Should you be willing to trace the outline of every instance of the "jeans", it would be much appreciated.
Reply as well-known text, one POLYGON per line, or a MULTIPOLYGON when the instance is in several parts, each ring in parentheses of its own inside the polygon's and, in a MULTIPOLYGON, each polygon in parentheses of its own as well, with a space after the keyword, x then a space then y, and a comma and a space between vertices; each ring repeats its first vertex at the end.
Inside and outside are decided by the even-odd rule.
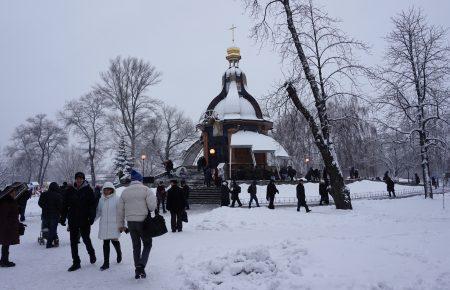
POLYGON ((182 215, 183 211, 170 211, 171 217, 171 228, 174 233, 177 230, 181 231, 182 229, 182 215))
POLYGON ((74 264, 78 264, 81 262, 80 258, 78 254, 78 248, 79 236, 81 235, 82 240, 86 247, 88 253, 90 257, 95 256, 95 251, 92 245, 91 238, 90 240, 90 235, 91 225, 77 226, 70 225, 70 238, 71 250, 73 262, 74 264))
POLYGON ((117 240, 104 240, 103 245, 104 263, 105 265, 109 265, 110 249, 110 242, 112 243, 114 248, 115 248, 117 255, 117 257, 121 257, 122 255, 121 251, 120 242, 117 240))
POLYGON ((257 194, 251 194, 249 204, 249 208, 251 208, 252 201, 254 200, 256 203, 257 207, 259 207, 259 204, 258 199, 256 195, 257 194))
POLYGON ((47 240, 47 246, 52 246, 53 242, 57 239, 57 230, 59 219, 60 218, 47 218, 42 221, 43 223, 43 228, 47 228, 48 229, 47 240))
POLYGON ((8 262, 9 260, 9 245, 2 245, 1 252, 1 259, 0 261, 4 262, 8 262))
POLYGON ((307 205, 305 200, 298 200, 297 209, 297 211, 300 211, 300 207, 302 206, 305 207, 306 210, 308 213, 309 209, 308 205, 307 205))
POLYGON ((152 246, 152 238, 145 238, 143 234, 143 222, 134 222, 128 221, 128 227, 132 241, 133 249, 133 253, 134 263, 136 268, 140 267, 145 268, 148 261, 149 256, 152 246), (141 241, 143 244, 143 248, 141 253, 141 241))

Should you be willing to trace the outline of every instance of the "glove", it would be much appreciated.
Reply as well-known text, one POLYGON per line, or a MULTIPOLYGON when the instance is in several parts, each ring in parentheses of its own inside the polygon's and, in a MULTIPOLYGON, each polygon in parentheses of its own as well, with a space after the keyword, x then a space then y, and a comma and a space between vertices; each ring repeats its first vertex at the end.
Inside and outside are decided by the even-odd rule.
POLYGON ((62 226, 66 226, 65 219, 60 219, 60 223, 62 226))

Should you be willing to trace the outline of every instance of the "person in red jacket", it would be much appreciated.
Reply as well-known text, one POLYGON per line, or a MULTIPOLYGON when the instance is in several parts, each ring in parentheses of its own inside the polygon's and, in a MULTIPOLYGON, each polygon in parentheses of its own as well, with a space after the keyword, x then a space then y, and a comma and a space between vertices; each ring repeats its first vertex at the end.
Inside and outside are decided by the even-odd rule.
POLYGON ((9 261, 9 247, 20 243, 19 234, 19 210, 17 202, 14 199, 16 193, 14 188, 12 188, 2 196, 0 193, 0 244, 2 245, 1 252, 0 267, 14 267, 15 263, 9 261))

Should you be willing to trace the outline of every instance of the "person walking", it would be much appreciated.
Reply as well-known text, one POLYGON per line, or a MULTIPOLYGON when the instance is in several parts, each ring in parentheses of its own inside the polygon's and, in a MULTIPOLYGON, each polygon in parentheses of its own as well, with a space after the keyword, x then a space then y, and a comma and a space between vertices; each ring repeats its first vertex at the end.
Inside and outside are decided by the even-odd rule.
POLYGON ((166 193, 166 189, 163 181, 160 181, 158 186, 157 187, 156 191, 157 203, 156 213, 159 213, 160 211, 160 206, 162 206, 163 213, 166 213, 166 198, 167 194, 166 193))
POLYGON ((40 195, 39 199, 38 204, 42 209, 41 219, 42 221, 42 228, 47 228, 48 232, 46 248, 51 248, 59 245, 58 237, 57 232, 57 227, 61 217, 62 203, 62 198, 59 186, 56 182, 52 182, 49 186, 48 190, 40 195))
POLYGON ((300 180, 296 188, 296 193, 298 201, 297 206, 297 210, 299 213, 301 205, 302 206, 305 207, 307 213, 309 213, 311 211, 308 206, 306 202, 305 188, 304 187, 303 180, 300 179, 300 180))
POLYGON ((25 214, 28 200, 31 198, 32 194, 32 189, 29 189, 21 194, 17 199, 16 201, 18 205, 19 208, 20 222, 24 222, 25 220, 25 214))
POLYGON ((329 201, 327 185, 325 181, 323 180, 321 180, 319 184, 319 187, 320 201, 319 205, 323 205, 323 203, 327 205, 329 205, 329 201))
POLYGON ((184 179, 181 182, 181 189, 182 187, 185 203, 185 209, 188 210, 190 209, 189 200, 190 191, 190 187, 189 187, 184 179))
POLYGON ((122 255, 120 243, 119 241, 120 235, 118 219, 118 208, 119 198, 116 193, 114 185, 110 182, 105 182, 102 189, 102 196, 100 197, 97 209, 96 219, 99 219, 99 227, 98 238, 103 241, 103 251, 104 261, 100 269, 102 271, 109 269, 110 263, 110 244, 112 244, 116 252, 116 259, 117 263, 121 263, 122 259, 122 255))
POLYGON ((387 190, 389 195, 389 197, 395 197, 394 198, 396 197, 395 192, 395 184, 393 180, 388 176, 387 175, 386 181, 385 181, 387 186, 387 190), (391 195, 392 192, 392 196, 391 195))
POLYGON ((274 203, 275 195, 279 192, 275 184, 273 179, 272 178, 267 186, 266 193, 266 200, 269 201, 268 209, 274 209, 274 203))
POLYGON ((257 196, 257 182, 255 179, 250 186, 248 188, 248 190, 247 190, 250 195, 249 208, 251 208, 252 201, 254 200, 256 202, 256 206, 259 207, 260 207, 257 196))
POLYGON ((206 164, 206 160, 204 156, 202 156, 198 159, 197 164, 197 172, 199 172, 204 169, 207 163, 206 164))
POLYGON ((1 250, 0 267, 13 267, 17 265, 9 260, 9 249, 11 245, 16 245, 20 243, 19 230, 20 223, 19 220, 19 208, 17 203, 15 199, 16 193, 15 188, 10 188, 8 191, 0 192, 0 240, 1 250))
POLYGON ((241 187, 237 184, 236 180, 233 180, 231 186, 231 201, 232 199, 231 207, 234 207, 236 202, 237 202, 239 207, 242 207, 242 204, 239 198, 239 193, 241 193, 241 187))
POLYGON ((221 188, 221 206, 229 206, 230 204, 230 189, 229 189, 227 181, 223 181, 220 190, 221 188))
POLYGON ((209 188, 211 186, 212 176, 212 172, 210 167, 208 165, 204 170, 204 181, 205 185, 209 188))
POLYGON ((415 183, 416 185, 420 185, 420 178, 418 174, 416 172, 415 175, 415 183))
POLYGON ((131 237, 133 248, 133 256, 135 268, 135 279, 146 278, 145 268, 147 264, 152 245, 152 239, 144 235, 144 221, 150 212, 155 211, 156 207, 156 197, 152 190, 142 184, 143 179, 142 175, 133 169, 131 172, 131 183, 123 192, 119 200, 118 207, 118 218, 119 230, 120 232, 129 231, 131 237), (127 227, 125 227, 125 219, 127 222, 127 227), (142 244, 144 245, 141 253, 142 244))
POLYGON ((81 268, 81 261, 78 252, 79 235, 80 235, 85 245, 90 258, 90 263, 93 264, 96 262, 96 255, 90 237, 91 225, 94 223, 96 215, 96 200, 93 190, 85 179, 85 175, 81 172, 77 172, 75 175, 75 182, 74 187, 68 187, 67 191, 64 198, 61 219, 60 223, 64 226, 67 218, 70 230, 70 241, 73 264, 67 271, 72 272, 81 268))
POLYGON ((174 179, 175 180, 171 180, 171 187, 167 193, 167 208, 170 212, 171 216, 171 226, 172 232, 182 232, 182 215, 185 209, 186 202, 185 202, 183 190, 178 186, 178 182, 174 179))

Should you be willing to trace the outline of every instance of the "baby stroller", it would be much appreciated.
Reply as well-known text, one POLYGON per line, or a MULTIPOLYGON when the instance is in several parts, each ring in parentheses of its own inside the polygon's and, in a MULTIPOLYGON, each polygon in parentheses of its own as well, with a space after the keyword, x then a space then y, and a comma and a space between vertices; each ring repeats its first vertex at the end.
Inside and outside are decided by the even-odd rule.
MULTIPOLYGON (((41 225, 41 229, 40 234, 38 238, 38 244, 41 245, 46 245, 46 241, 48 240, 48 234, 49 230, 48 227, 44 221, 42 221, 41 225)), ((54 248, 59 246, 59 239, 57 236, 53 243, 54 248)))

